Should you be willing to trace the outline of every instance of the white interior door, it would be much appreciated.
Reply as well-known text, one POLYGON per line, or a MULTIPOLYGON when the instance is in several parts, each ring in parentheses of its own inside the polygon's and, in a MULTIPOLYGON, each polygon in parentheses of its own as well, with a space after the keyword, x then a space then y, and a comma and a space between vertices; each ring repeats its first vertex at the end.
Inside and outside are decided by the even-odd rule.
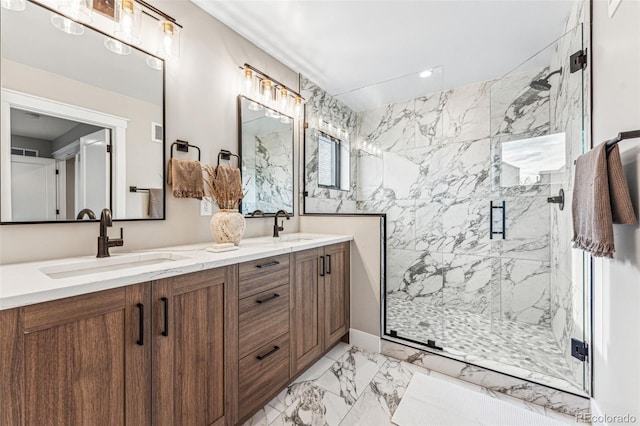
POLYGON ((28 157, 11 155, 11 193, 12 199, 11 212, 13 221, 48 221, 57 219, 57 193, 56 160, 48 158, 28 157))
POLYGON ((75 200, 76 214, 83 209, 88 208, 98 215, 105 208, 110 208, 109 191, 110 182, 109 175, 109 156, 107 152, 107 146, 110 141, 110 132, 107 128, 83 137, 80 140, 80 148, 79 152, 76 156, 76 195, 75 200))

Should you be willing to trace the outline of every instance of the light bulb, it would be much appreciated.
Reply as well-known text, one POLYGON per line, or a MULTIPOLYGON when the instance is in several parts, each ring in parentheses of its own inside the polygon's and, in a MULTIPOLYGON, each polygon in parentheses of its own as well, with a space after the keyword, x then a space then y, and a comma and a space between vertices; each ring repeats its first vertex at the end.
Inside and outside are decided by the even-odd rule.
POLYGON ((270 102, 272 99, 272 84, 271 80, 265 78, 262 82, 263 93, 263 97, 266 103, 270 102))
POLYGON ((179 27, 173 22, 166 20, 160 22, 161 37, 160 42, 160 46, 158 54, 165 59, 176 58, 179 56, 179 27))
POLYGON ((288 101, 288 90, 285 88, 281 88, 280 91, 280 102, 282 111, 286 111, 286 109, 288 101))
POLYGON ((294 106, 296 116, 299 117, 302 109, 302 99, 300 96, 296 96, 295 99, 295 108, 294 106))
POLYGON ((251 95, 252 89, 253 77, 253 73, 251 69, 245 66, 244 71, 244 76, 245 92, 247 95, 251 95))

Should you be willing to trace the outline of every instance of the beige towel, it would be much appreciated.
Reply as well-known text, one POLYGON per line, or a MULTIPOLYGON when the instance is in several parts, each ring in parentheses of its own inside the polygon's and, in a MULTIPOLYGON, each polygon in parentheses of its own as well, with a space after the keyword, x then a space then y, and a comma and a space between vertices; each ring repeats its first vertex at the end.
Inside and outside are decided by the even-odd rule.
POLYGON ((163 190, 160 188, 149 188, 149 199, 148 214, 150 218, 162 218, 163 214, 163 190))
POLYGON ((615 212, 615 223, 634 224, 636 219, 630 199, 627 185, 623 172, 618 147, 614 146, 607 159, 606 145, 602 144, 576 159, 574 191, 572 207, 574 234, 573 239, 574 247, 583 249, 596 257, 612 257, 615 250, 613 231, 614 216, 612 212, 615 212))
POLYGON ((174 197, 179 198, 194 198, 201 199, 205 195, 204 190, 202 168, 199 161, 182 160, 173 158, 168 161, 167 183, 172 186, 172 192, 174 197))

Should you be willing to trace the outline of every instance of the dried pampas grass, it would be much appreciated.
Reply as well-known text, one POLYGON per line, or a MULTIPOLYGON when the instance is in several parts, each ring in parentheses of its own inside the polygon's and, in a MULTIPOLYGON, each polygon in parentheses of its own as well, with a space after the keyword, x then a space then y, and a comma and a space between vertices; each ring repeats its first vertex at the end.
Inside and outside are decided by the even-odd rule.
POLYGON ((228 210, 238 209, 238 205, 243 196, 242 184, 240 172, 239 168, 233 168, 226 166, 213 166, 207 165, 202 168, 207 174, 205 182, 209 195, 213 198, 220 209, 230 209, 228 210))

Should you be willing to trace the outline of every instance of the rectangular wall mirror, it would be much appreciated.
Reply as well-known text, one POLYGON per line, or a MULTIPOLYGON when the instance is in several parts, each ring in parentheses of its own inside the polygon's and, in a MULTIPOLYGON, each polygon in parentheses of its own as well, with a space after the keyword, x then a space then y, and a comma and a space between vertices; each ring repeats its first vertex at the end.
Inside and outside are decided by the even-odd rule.
POLYGON ((284 210, 293 215, 294 186, 293 129, 294 120, 290 117, 279 113, 247 98, 240 96, 238 100, 239 106, 239 138, 240 154, 242 161, 242 179, 245 196, 241 204, 241 213, 249 217, 275 214, 279 210, 284 210))
POLYGON ((0 166, 2 175, 1 180, 0 202, 2 223, 64 222, 99 219, 102 208, 111 208, 114 220, 164 219, 164 62, 136 48, 113 40, 101 32, 85 25, 81 34, 71 36, 51 24, 52 11, 28 0, 24 11, 2 10, 1 103, 0 166), (121 55, 105 47, 110 43, 119 43, 121 55))

